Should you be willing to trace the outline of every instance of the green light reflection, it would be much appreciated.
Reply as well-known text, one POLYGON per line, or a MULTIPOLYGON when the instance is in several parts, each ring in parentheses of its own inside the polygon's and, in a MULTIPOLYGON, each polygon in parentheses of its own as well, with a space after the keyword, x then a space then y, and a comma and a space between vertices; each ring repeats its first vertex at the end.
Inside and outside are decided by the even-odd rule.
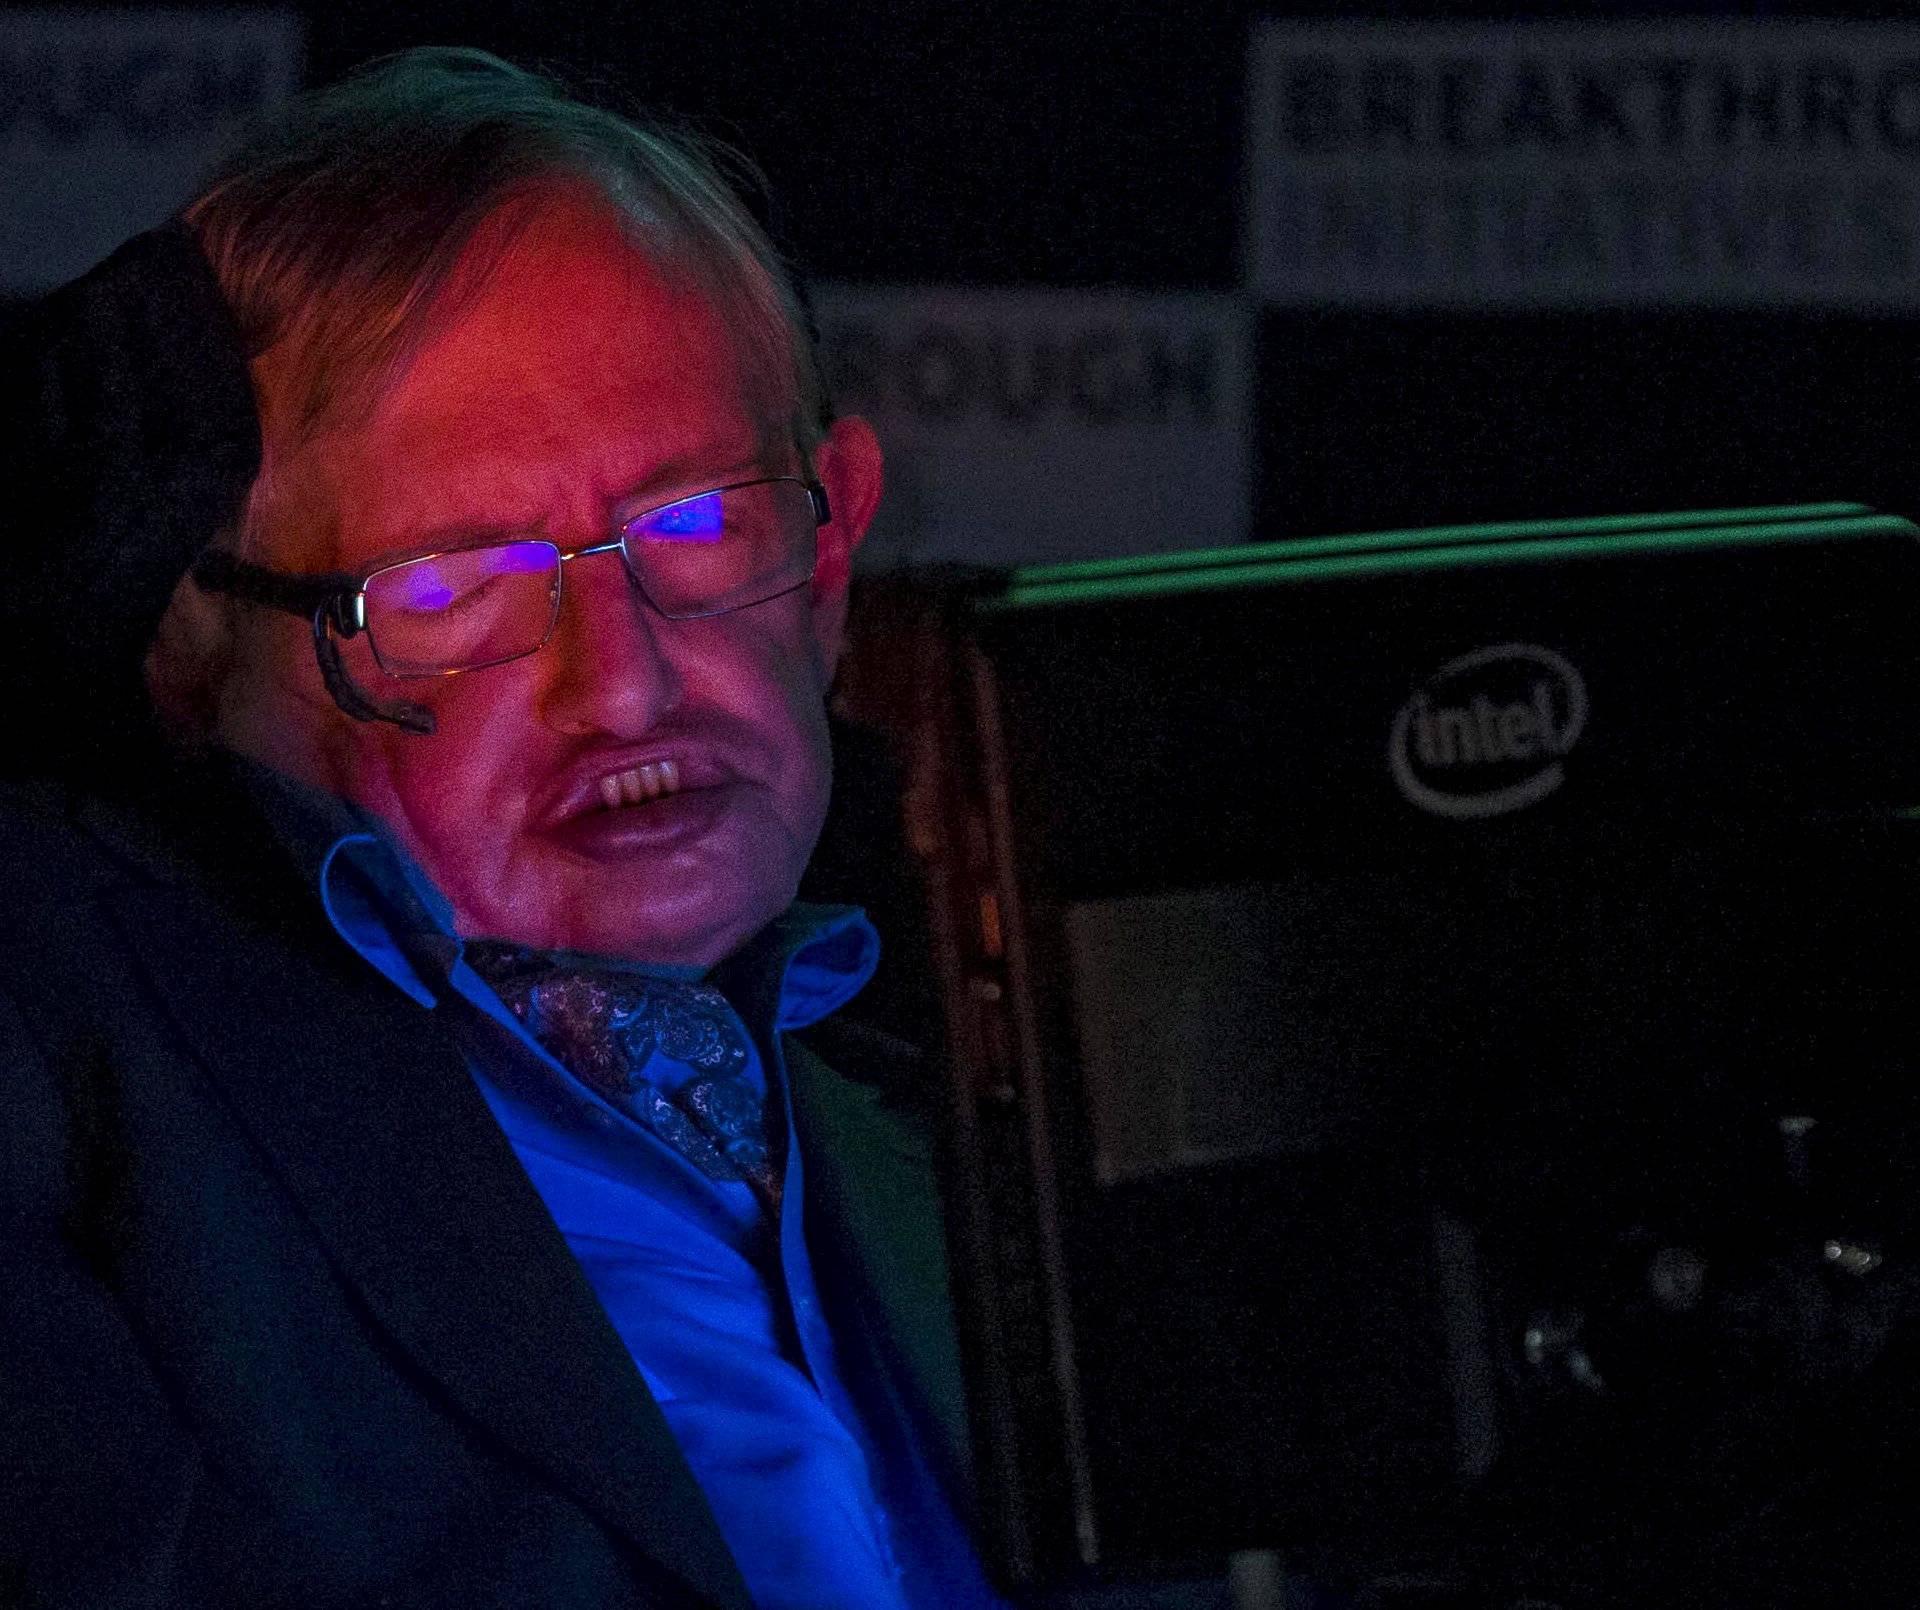
POLYGON ((1801 505, 1787 510, 1470 527, 1384 533, 1158 557, 1151 562, 1100 561, 1082 565, 1031 567, 1013 572, 1006 592, 978 600, 977 608, 991 612, 1059 604, 1078 604, 1312 581, 1670 551, 1690 551, 1920 534, 1920 529, 1898 516, 1875 514, 1856 504, 1801 505), (1727 523, 1729 514, 1769 515, 1769 519, 1727 523), (1497 540, 1468 540, 1498 532, 1497 540))

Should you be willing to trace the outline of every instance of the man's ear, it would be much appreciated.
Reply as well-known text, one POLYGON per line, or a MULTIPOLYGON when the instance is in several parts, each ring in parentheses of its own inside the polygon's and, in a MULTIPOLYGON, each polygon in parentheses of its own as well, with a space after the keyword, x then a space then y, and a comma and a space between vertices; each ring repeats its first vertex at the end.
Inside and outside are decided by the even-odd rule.
POLYGON ((229 601, 204 591, 187 576, 181 577, 145 656, 143 670, 150 697, 163 725, 187 742, 203 741, 214 732, 221 686, 232 669, 235 653, 234 612, 229 601))
POLYGON ((815 644, 823 681, 830 679, 844 645, 847 598, 853 554, 866 533, 879 502, 883 483, 882 455, 876 435, 864 417, 850 416, 835 420, 815 454, 816 476, 826 490, 831 518, 818 532, 818 554, 811 595, 815 644))

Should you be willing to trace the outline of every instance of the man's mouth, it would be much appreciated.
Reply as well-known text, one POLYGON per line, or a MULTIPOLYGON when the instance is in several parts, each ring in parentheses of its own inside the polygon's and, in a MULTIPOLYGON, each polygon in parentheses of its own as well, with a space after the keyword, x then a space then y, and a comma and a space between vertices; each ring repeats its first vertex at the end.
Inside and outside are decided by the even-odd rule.
POLYGON ((573 852, 611 865, 630 866, 634 856, 657 857, 689 848, 722 825, 740 802, 741 785, 725 770, 698 753, 670 759, 654 759, 583 779, 572 796, 572 810, 555 821, 552 831, 573 852))
POLYGON ((669 759, 644 763, 599 777, 596 785, 601 806, 608 811, 649 802, 677 793, 682 785, 679 763, 669 759))

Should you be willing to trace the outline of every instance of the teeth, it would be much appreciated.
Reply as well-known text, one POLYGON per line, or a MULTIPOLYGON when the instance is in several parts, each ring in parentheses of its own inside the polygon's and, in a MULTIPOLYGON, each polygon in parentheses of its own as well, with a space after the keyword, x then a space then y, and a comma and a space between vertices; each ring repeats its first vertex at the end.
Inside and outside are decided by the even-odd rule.
POLYGON ((663 760, 658 762, 650 762, 599 778, 597 788, 604 808, 611 810, 626 805, 637 805, 679 791, 680 779, 677 761, 663 760))

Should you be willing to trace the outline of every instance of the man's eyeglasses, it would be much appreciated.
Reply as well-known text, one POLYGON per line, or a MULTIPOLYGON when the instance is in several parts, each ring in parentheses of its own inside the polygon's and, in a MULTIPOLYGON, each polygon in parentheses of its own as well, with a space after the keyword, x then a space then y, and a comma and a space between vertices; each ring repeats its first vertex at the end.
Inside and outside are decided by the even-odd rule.
POLYGON ((396 678, 446 675, 498 665, 532 654, 547 642, 559 618, 565 566, 576 559, 619 550, 634 586, 653 609, 669 620, 699 619, 744 609, 797 590, 815 574, 818 529, 832 518, 823 486, 792 476, 725 485, 623 518, 611 539, 567 551, 541 537, 494 540, 388 557, 360 572, 297 574, 251 564, 224 550, 208 550, 192 569, 197 585, 310 619, 322 676, 340 708, 358 720, 385 719, 417 732, 433 731, 431 712, 411 701, 377 700, 348 677, 336 641, 364 634, 377 665, 396 678))

